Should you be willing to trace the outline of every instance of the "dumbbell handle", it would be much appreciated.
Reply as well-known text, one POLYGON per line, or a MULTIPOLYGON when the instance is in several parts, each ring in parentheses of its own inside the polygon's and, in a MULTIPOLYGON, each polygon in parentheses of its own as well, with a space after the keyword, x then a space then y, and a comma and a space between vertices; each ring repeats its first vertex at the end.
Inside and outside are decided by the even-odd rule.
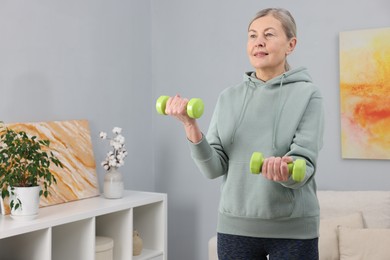
MULTIPOLYGON (((288 169, 290 174, 291 174, 294 181, 300 182, 304 179, 306 171, 306 162, 302 159, 298 159, 293 162, 288 163, 288 169)), ((260 174, 261 170, 264 160, 262 153, 258 152, 254 152, 252 155, 250 162, 250 169, 251 173, 256 174, 260 174)))
MULTIPOLYGON (((203 101, 199 98, 193 98, 191 99, 190 99, 187 105, 186 110, 189 117, 196 119, 201 117, 204 111, 204 105, 203 101)), ((170 97, 168 96, 161 96, 157 99, 156 104, 156 109, 158 113, 162 115, 166 115, 165 111, 167 102, 170 97)))

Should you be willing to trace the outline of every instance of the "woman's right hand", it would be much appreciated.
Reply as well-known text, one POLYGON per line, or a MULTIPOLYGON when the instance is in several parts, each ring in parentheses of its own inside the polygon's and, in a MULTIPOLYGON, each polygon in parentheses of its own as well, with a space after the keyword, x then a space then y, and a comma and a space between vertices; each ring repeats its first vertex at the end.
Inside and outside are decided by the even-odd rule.
POLYGON ((176 95, 174 96, 169 98, 166 105, 165 113, 174 117, 180 121, 186 126, 195 124, 195 119, 192 118, 188 116, 187 111, 187 105, 189 101, 187 98, 183 98, 182 99, 180 95, 176 95))
POLYGON ((183 123, 188 140, 194 143, 197 143, 201 141, 203 136, 201 132, 197 123, 196 119, 189 117, 187 113, 187 105, 189 100, 185 98, 181 98, 180 95, 175 95, 174 97, 170 97, 167 102, 166 106, 165 113, 174 117, 183 123))

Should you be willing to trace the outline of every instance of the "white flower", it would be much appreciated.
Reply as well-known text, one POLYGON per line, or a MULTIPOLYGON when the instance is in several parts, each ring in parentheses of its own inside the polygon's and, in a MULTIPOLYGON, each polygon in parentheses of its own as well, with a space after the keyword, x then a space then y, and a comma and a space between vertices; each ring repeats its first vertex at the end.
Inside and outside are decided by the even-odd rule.
POLYGON ((123 160, 125 156, 126 155, 122 152, 118 154, 117 157, 119 160, 123 160))
POLYGON ((118 135, 118 136, 114 138, 114 140, 121 144, 124 144, 125 140, 125 137, 121 135, 118 135))
POLYGON ((101 139, 106 139, 107 137, 107 133, 103 132, 99 132, 101 133, 99 135, 101 139))
POLYGON ((117 165, 117 164, 116 160, 112 159, 113 160, 109 160, 109 166, 116 167, 117 165))
POLYGON ((110 143, 110 147, 111 145, 114 149, 115 150, 113 151, 118 150, 120 149, 122 145, 114 140, 111 140, 110 143))
POLYGON ((100 132, 100 135, 99 133, 101 139, 107 139, 109 140, 109 144, 112 148, 112 150, 108 151, 106 155, 106 157, 104 161, 102 161, 101 166, 107 171, 109 171, 112 167, 116 168, 120 167, 124 165, 124 161, 125 157, 129 154, 125 148, 125 137, 121 135, 122 129, 123 128, 118 127, 114 127, 112 131, 116 136, 112 138, 109 138, 105 132, 100 132))
POLYGON ((123 128, 118 127, 114 127, 112 131, 113 133, 119 135, 121 133, 122 129, 123 128))

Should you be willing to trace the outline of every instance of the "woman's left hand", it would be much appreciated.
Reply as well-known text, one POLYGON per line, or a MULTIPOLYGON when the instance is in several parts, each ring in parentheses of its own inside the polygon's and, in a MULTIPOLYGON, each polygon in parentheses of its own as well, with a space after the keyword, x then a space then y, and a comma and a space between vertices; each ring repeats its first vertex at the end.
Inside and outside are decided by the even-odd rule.
POLYGON ((293 158, 288 156, 283 156, 285 157, 269 157, 264 160, 261 171, 263 176, 267 179, 274 181, 286 181, 289 179, 290 175, 288 169, 288 163, 293 162, 293 158))

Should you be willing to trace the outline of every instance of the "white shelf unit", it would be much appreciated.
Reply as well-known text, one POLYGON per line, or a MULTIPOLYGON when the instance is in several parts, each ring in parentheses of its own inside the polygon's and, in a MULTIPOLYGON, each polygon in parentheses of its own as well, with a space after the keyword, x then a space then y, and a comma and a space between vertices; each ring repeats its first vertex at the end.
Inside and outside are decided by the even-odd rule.
POLYGON ((125 191, 124 197, 120 199, 106 199, 102 196, 41 208, 38 216, 35 220, 22 221, 14 220, 9 216, 0 215, 0 259, 37 260, 95 260, 95 236, 108 236, 114 239, 114 260, 167 260, 167 194, 135 191, 125 191), (134 229, 138 231, 143 241, 143 250, 140 256, 132 256, 132 237, 134 229))

